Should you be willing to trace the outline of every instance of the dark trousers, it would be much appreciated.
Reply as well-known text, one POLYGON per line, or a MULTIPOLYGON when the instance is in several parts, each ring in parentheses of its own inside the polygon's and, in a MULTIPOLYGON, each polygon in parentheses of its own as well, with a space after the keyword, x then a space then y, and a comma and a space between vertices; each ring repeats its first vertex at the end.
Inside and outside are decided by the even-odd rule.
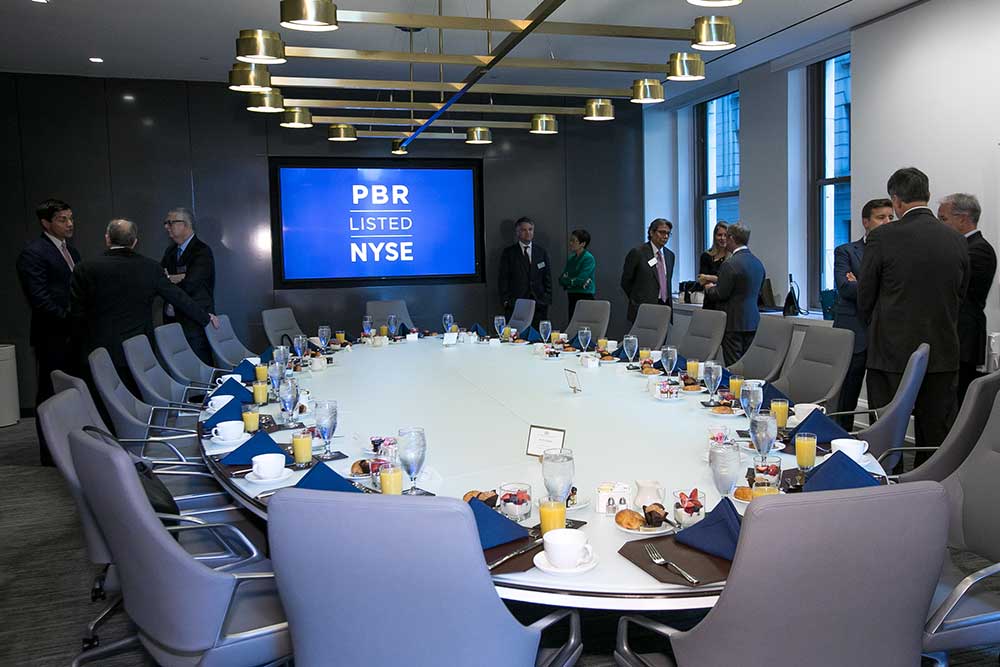
POLYGON ((568 313, 569 317, 567 321, 568 323, 573 318, 577 302, 583 300, 592 300, 595 298, 593 294, 574 292, 567 292, 568 302, 568 313))
MULTIPOLYGON (((853 354, 850 364, 841 389, 837 411, 856 411, 858 401, 865 376, 867 355, 867 351, 863 350, 853 354)), ((835 418, 843 428, 849 432, 854 430, 855 415, 843 415, 835 418)))
POLYGON ((722 340, 722 345, 723 357, 725 366, 730 366, 740 359, 745 353, 750 346, 755 336, 756 331, 726 331, 722 340))
MULTIPOLYGON (((916 447, 935 447, 940 445, 947 435, 953 423, 957 409, 957 395, 958 371, 926 373, 919 391, 913 409, 915 442, 916 447)), ((867 370, 867 388, 869 408, 881 408, 888 404, 894 396, 902 378, 902 374, 872 369, 867 370)), ((930 457, 933 452, 917 452, 915 462, 917 466, 930 457)), ((887 461, 883 464, 888 468, 893 465, 892 461, 887 461)))
POLYGON ((958 407, 962 406, 969 384, 976 379, 983 375, 977 369, 977 364, 971 363, 960 362, 957 393, 958 403, 958 407))
POLYGON ((164 323, 169 323, 180 322, 185 337, 196 356, 205 364, 211 366, 215 365, 211 348, 206 334, 203 328, 189 320, 181 321, 173 317, 164 317, 164 323))
MULTIPOLYGON (((71 372, 73 353, 66 340, 59 338, 52 338, 33 348, 36 362, 37 386, 35 401, 36 409, 43 402, 54 395, 54 391, 50 373, 55 370, 61 370, 65 372, 71 372)), ((36 429, 39 445, 40 464, 44 466, 55 466, 45 440, 36 414, 36 429)))

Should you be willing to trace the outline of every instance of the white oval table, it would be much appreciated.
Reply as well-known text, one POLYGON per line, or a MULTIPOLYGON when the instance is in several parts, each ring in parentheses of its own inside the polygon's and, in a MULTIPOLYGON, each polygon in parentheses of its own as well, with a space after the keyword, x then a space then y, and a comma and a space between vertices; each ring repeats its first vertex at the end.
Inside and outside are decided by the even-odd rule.
MULTIPOLYGON (((669 495, 672 490, 698 488, 705 496, 708 510, 719 501, 707 461, 708 426, 728 425, 731 431, 747 428, 747 418, 714 416, 699 404, 707 395, 693 394, 671 402, 655 400, 646 390, 646 378, 617 364, 585 369, 574 356, 551 360, 535 355, 530 346, 469 344, 444 347, 439 337, 376 348, 362 345, 334 355, 334 363, 322 371, 297 374, 301 387, 310 390, 312 398, 338 400, 339 424, 332 446, 348 455, 348 459, 326 464, 345 475, 372 435, 393 435, 403 426, 422 426, 426 431, 428 446, 425 468, 417 485, 436 494, 460 498, 471 489, 496 489, 504 482, 527 482, 536 498, 545 494, 539 460, 525 455, 530 424, 566 429, 566 447, 574 451, 577 495, 592 506, 568 512, 567 517, 587 521, 583 529, 601 562, 591 571, 577 576, 553 576, 534 568, 526 572, 493 576, 499 595, 506 599, 559 606, 616 610, 698 609, 713 606, 722 588, 722 583, 694 588, 660 583, 617 553, 625 541, 645 538, 620 532, 612 518, 593 512, 597 484, 608 481, 659 480, 669 495), (567 385, 563 368, 577 370, 584 391, 574 394, 567 385)), ((294 484, 306 473, 298 471, 279 485, 256 484, 241 478, 230 478, 217 472, 218 479, 249 510, 266 519, 266 506, 254 499, 263 492, 294 484)), ((290 431, 275 433, 277 442, 290 442, 290 431)), ((795 467, 794 456, 781 455, 785 468, 795 467)), ((204 441, 205 454, 225 452, 204 441)), ((538 524, 537 506, 524 526, 538 524)), ((873 458, 865 468, 885 474, 873 458)), ((262 411, 275 413, 273 404, 262 411)))

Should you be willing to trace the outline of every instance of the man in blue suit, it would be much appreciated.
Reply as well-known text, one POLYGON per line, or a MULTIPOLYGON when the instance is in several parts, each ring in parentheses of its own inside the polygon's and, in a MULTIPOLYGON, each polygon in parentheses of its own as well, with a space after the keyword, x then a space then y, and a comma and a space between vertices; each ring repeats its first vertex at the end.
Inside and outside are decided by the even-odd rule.
MULTIPOLYGON (((854 331, 854 347, 852 359, 841 390, 837 411, 855 411, 865 376, 867 353, 867 327, 858 316, 857 307, 858 276, 860 272, 867 235, 874 229, 893 220, 892 202, 888 199, 875 199, 866 203, 862 210, 862 224, 866 234, 861 239, 838 246, 834 251, 834 279, 837 295, 833 327, 854 331)), ((854 431, 854 415, 842 415, 836 418, 847 431, 854 431)))
POLYGON ((747 227, 736 224, 727 229, 727 244, 731 254, 719 268, 718 284, 706 284, 706 297, 711 297, 727 315, 725 331, 722 342, 722 348, 725 366, 730 366, 741 358, 750 346, 755 336, 760 320, 758 298, 765 276, 765 269, 759 259, 751 253, 748 247, 750 231, 747 227))

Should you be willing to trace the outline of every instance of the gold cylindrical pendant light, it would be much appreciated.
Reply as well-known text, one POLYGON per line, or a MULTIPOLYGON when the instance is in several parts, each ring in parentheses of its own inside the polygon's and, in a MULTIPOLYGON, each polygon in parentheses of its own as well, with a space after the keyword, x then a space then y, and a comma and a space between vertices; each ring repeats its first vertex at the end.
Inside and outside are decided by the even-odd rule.
POLYGON ((404 140, 400 139, 396 139, 392 141, 392 146, 391 153, 395 155, 407 155, 408 153, 407 149, 402 145, 404 140))
POLYGON ((303 129, 313 127, 312 117, 309 109, 300 107, 286 108, 282 115, 282 119, 279 126, 294 129, 303 129))
POLYGON ((284 111, 283 98, 279 89, 272 87, 269 91, 257 93, 250 93, 248 97, 248 102, 247 109, 250 111, 266 113, 275 113, 284 111))
POLYGON ((240 92, 266 92, 271 90, 269 72, 266 65, 238 62, 233 64, 229 74, 229 89, 240 92))
POLYGON ((337 14, 337 6, 330 0, 281 0, 280 7, 280 25, 286 28, 304 31, 330 31, 338 29, 337 14))
POLYGON ((529 132, 535 134, 558 134, 558 124, 554 115, 550 114, 534 114, 531 119, 531 128, 529 132))
POLYGON ((705 67, 704 62, 699 54, 682 52, 675 52, 670 55, 668 66, 668 74, 667 79, 674 81, 690 81, 703 80, 705 77, 705 67))
POLYGON ((352 125, 340 123, 331 125, 328 131, 328 140, 338 142, 349 142, 357 140, 357 134, 355 129, 352 125))
POLYGON ((714 8, 736 6, 742 4, 743 0, 687 0, 688 3, 697 6, 709 7, 714 8))
POLYGON ((706 16, 696 18, 694 26, 695 37, 692 41, 692 48, 700 50, 709 50, 713 51, 733 49, 736 45, 735 28, 730 18, 723 16, 706 16))
POLYGON ((242 62, 264 64, 281 64, 286 62, 284 50, 284 44, 277 32, 259 29, 241 30, 237 42, 237 60, 242 62))
POLYGON ((609 121, 614 119, 614 110, 611 100, 606 98, 592 98, 586 100, 584 119, 592 121, 609 121))
POLYGON ((492 142, 491 130, 489 128, 481 127, 473 127, 467 129, 466 132, 467 137, 465 143, 477 145, 486 144, 491 144, 492 142))
POLYGON ((651 104, 663 102, 665 99, 664 89, 662 83, 657 79, 650 79, 638 79, 633 81, 631 102, 641 104, 651 104))

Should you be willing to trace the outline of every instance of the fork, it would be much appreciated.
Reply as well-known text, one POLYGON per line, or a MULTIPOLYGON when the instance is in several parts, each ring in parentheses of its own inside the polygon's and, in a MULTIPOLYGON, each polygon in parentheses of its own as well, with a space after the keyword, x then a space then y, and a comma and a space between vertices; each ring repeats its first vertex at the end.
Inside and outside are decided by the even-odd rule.
POLYGON ((650 544, 646 544, 644 547, 651 561, 658 565, 667 567, 677 573, 694 586, 699 585, 699 580, 694 577, 677 565, 671 561, 664 559, 656 548, 650 544))

